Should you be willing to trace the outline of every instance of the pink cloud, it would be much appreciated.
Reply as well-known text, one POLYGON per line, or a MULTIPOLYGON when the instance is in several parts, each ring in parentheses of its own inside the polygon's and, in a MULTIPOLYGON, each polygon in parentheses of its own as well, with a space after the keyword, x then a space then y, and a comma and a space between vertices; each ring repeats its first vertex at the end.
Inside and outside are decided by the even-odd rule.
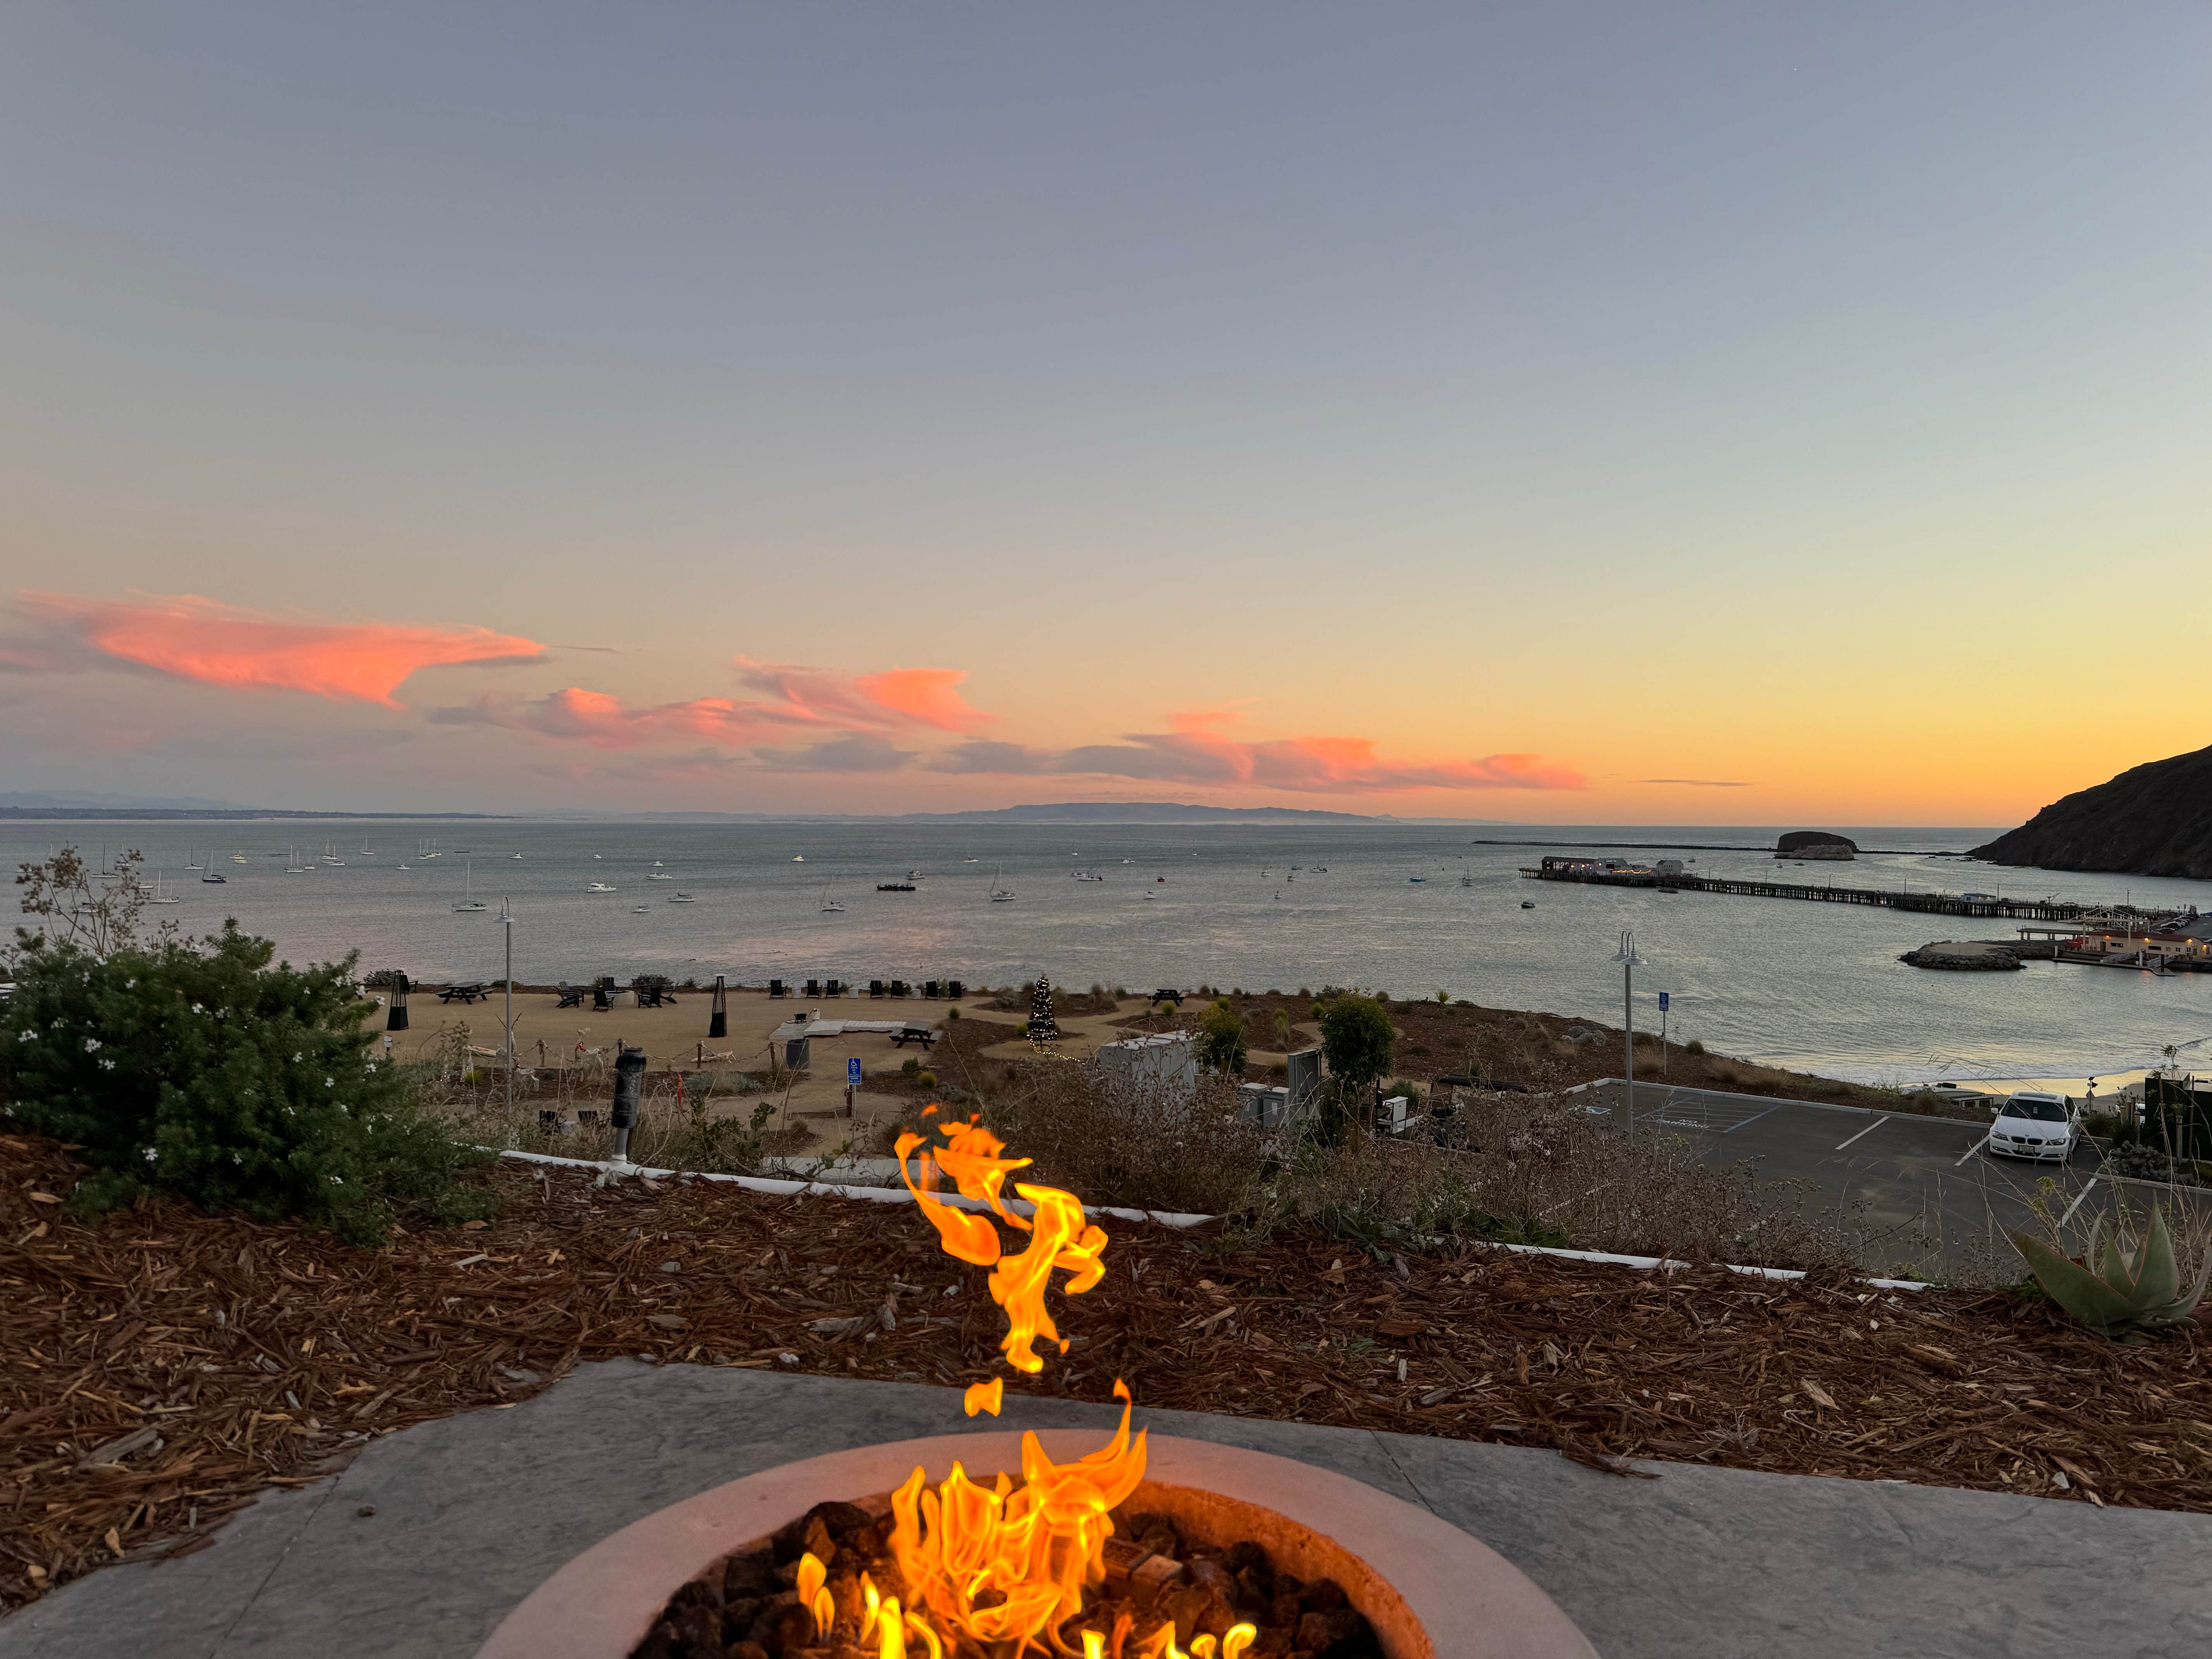
POLYGON ((191 595, 101 602, 48 594, 23 594, 18 607, 64 630, 72 651, 46 653, 36 665, 44 668, 86 666, 86 658, 126 664, 198 683, 232 689, 295 690, 337 701, 362 701, 396 709, 395 691, 410 675, 427 667, 537 659, 545 649, 535 641, 479 628, 438 629, 380 623, 326 623, 267 617, 191 595))
POLYGON ((1385 793, 1428 789, 1495 789, 1570 790, 1585 787, 1586 779, 1574 769, 1527 753, 1498 753, 1471 760, 1423 763, 1391 763, 1380 758, 1375 740, 1358 737, 1314 736, 1247 742, 1223 735, 1218 728, 1234 717, 1223 710, 1196 710, 1171 715, 1170 732, 1131 734, 1121 742, 1053 750, 996 742, 960 744, 936 758, 936 769, 975 774, 1098 775, 1199 785, 1237 785, 1308 793, 1385 793))
POLYGON ((961 732, 980 731, 998 718, 966 704, 956 688, 967 678, 964 671, 938 668, 895 669, 857 675, 738 658, 734 661, 743 684, 772 700, 760 707, 774 710, 776 718, 856 729, 924 727, 961 732))
POLYGON ((629 749, 670 742, 708 740, 740 746, 811 728, 854 734, 925 727, 964 733, 979 730, 997 718, 968 705, 957 691, 965 672, 947 669, 898 669, 858 675, 739 659, 736 661, 743 684, 763 696, 752 699, 708 698, 633 707, 608 694, 572 686, 533 701, 490 695, 465 708, 435 710, 430 718, 446 724, 491 724, 609 749, 629 749))

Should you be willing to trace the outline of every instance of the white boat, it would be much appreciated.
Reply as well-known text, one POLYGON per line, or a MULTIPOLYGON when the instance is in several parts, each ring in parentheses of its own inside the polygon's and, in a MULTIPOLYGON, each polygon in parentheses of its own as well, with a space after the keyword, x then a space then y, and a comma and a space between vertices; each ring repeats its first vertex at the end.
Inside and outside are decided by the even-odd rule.
POLYGON ((245 865, 248 860, 241 849, 234 852, 232 858, 233 863, 245 865))
POLYGON ((1000 884, 1000 870, 994 869, 993 885, 989 896, 991 903, 1012 902, 1018 896, 1013 890, 1002 888, 1000 884))
POLYGON ((454 905, 453 908, 456 913, 467 914, 483 913, 488 908, 483 902, 474 900, 472 895, 472 864, 465 866, 465 900, 454 905))
POLYGON ((365 858, 372 858, 377 856, 376 853, 364 843, 359 850, 359 855, 365 858))
POLYGON ((189 872, 197 872, 202 870, 204 866, 198 862, 193 861, 198 855, 188 848, 188 860, 184 868, 189 872))
POLYGON ((210 868, 202 873, 200 879, 204 884, 227 884, 228 878, 210 868))
POLYGON ((155 891, 145 902, 149 904, 175 904, 181 902, 175 895, 165 895, 162 891, 159 872, 155 873, 155 891))
POLYGON ((617 890, 613 885, 599 881, 594 881, 586 884, 586 891, 589 893, 611 893, 617 890))
POLYGON ((313 873, 313 866, 303 866, 300 863, 295 847, 289 851, 286 875, 313 873))
POLYGON ((337 856, 334 843, 326 842, 325 852, 321 856, 321 861, 324 865, 335 867, 343 867, 344 861, 337 856))
POLYGON ((805 862, 803 854, 799 855, 794 855, 791 861, 797 862, 805 862))
POLYGON ((640 904, 633 907, 631 914, 649 914, 650 907, 645 904, 640 904))
POLYGON ((396 871, 402 872, 412 872, 413 866, 404 862, 394 866, 396 871))
POLYGON ((520 852, 517 852, 512 855, 513 859, 517 860, 522 860, 526 854, 520 852))
POLYGON ((652 867, 656 868, 663 867, 663 864, 661 860, 656 860, 653 861, 652 867))
POLYGON ((680 890, 670 896, 668 902, 672 903, 693 903, 696 902, 696 898, 688 893, 680 890))
POLYGON ((676 879, 672 873, 659 870, 655 870, 648 872, 648 879, 655 881, 672 881, 676 879))

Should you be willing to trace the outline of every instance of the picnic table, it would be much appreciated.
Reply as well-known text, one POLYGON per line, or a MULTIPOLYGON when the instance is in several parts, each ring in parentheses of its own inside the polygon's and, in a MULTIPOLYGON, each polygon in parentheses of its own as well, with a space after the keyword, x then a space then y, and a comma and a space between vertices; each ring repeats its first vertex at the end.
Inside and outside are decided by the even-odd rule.
POLYGON ((488 999, 489 988, 483 981, 451 984, 440 992, 440 1001, 449 1004, 458 1000, 466 1005, 488 999))
POLYGON ((919 1042, 927 1051, 932 1048, 938 1034, 932 1027, 910 1024, 902 1027, 893 1037, 894 1046, 902 1048, 910 1042, 919 1042))

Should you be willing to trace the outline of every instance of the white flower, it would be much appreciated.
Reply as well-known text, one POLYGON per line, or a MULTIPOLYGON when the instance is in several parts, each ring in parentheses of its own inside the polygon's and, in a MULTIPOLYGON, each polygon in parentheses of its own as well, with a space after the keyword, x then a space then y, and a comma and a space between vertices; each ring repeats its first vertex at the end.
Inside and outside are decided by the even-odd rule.
POLYGON ((149 1163, 156 1161, 158 1156, 157 1152, 155 1148, 149 1147, 144 1150, 144 1158, 149 1163))
POLYGON ((331 1179, 332 1184, 343 1184, 343 1178, 334 1176, 331 1179))
POLYGON ((29 1030, 26 1030, 19 1035, 19 1042, 31 1042, 36 1040, 34 1032, 29 1030))
POLYGON ((304 1059, 303 1053, 295 1052, 292 1058, 295 1063, 303 1062, 304 1059))
POLYGON ((83 1051, 88 1054, 96 1052, 103 1046, 100 1039, 88 1036, 83 1041, 83 1051))
POLYGON ((111 1058, 102 1056, 98 1062, 101 1068, 111 1072, 116 1069, 116 1062, 111 1058))
POLYGON ((330 1088, 334 1086, 334 1079, 327 1076, 325 1080, 325 1087, 330 1088))
POLYGON ((234 1164, 242 1164, 242 1156, 238 1152, 234 1152, 233 1155, 234 1164))
POLYGON ((205 1011, 203 1005, 197 1002, 191 1005, 191 1012, 196 1016, 203 1014, 205 1011))
POLYGON ((368 1061, 366 1065, 366 1070, 371 1073, 377 1071, 377 1064, 374 1061, 368 1061))
POLYGON ((136 985, 136 981, 135 977, 125 981, 125 988, 127 990, 134 989, 136 985))

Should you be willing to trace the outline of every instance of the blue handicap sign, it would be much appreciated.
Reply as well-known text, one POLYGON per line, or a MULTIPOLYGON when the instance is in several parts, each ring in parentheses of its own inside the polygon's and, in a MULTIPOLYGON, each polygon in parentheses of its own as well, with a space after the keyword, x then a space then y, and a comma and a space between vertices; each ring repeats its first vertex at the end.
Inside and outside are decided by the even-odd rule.
POLYGON ((1658 1004, 1660 1010, 1663 1012, 1668 1011, 1669 1005, 1669 993, 1662 990, 1658 994, 1658 1004))
POLYGON ((847 1076, 848 1085, 857 1085, 862 1081, 862 1063, 859 1057, 848 1057, 847 1067, 847 1076))

